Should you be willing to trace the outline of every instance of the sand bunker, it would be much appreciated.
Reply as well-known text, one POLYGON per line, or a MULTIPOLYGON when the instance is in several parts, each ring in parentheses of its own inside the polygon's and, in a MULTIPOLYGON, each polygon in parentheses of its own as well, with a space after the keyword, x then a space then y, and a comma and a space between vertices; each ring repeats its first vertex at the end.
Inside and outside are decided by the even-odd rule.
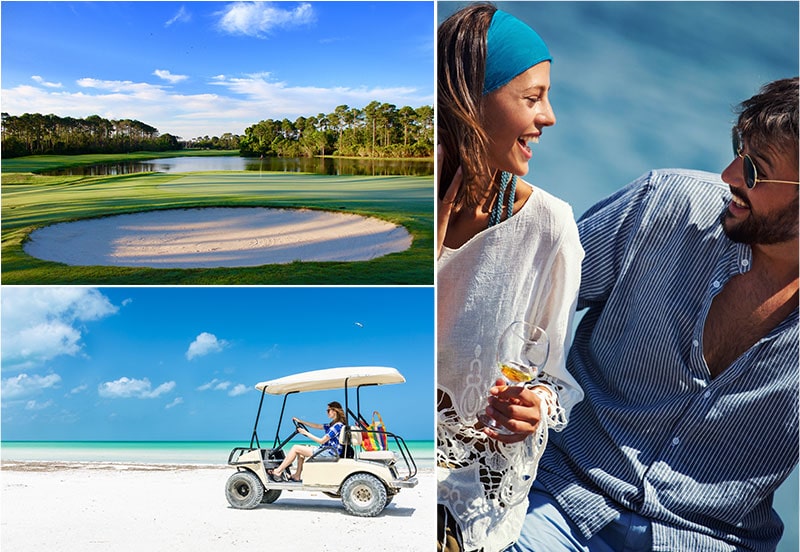
POLYGON ((378 219, 346 214, 307 210, 252 208, 200 208, 146 212, 55 224, 32 232, 24 247, 25 252, 37 258, 72 265, 95 265, 164 268, 201 268, 254 266, 302 261, 362 261, 409 249, 412 239, 405 228, 378 219))

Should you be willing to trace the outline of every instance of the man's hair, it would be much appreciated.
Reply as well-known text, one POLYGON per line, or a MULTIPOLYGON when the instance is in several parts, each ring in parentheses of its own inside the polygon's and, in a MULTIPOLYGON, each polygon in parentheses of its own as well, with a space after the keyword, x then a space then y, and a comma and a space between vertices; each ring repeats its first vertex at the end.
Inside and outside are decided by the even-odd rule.
POLYGON ((741 103, 736 110, 739 115, 737 125, 742 134, 742 138, 753 148, 759 150, 767 150, 792 156, 797 164, 798 154, 798 99, 800 90, 797 77, 774 81, 764 85, 757 94, 741 103))
POLYGON ((488 139, 482 127, 482 101, 485 77, 487 32, 497 8, 490 4, 482 3, 471 5, 456 12, 439 26, 437 41, 438 53, 437 106, 438 140, 444 150, 445 160, 440 177, 440 185, 445 188, 449 185, 458 168, 462 168, 463 181, 453 207, 458 209, 464 205, 474 207, 480 202, 483 185, 492 177, 488 161, 488 139))

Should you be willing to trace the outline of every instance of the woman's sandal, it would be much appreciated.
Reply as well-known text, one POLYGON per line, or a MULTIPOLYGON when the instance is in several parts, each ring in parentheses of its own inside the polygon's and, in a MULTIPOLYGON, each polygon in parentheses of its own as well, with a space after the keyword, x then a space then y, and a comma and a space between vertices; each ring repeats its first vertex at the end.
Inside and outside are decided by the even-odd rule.
POLYGON ((286 474, 282 472, 281 474, 277 475, 274 473, 274 469, 270 469, 266 472, 271 481, 278 483, 283 482, 286 480, 286 474))

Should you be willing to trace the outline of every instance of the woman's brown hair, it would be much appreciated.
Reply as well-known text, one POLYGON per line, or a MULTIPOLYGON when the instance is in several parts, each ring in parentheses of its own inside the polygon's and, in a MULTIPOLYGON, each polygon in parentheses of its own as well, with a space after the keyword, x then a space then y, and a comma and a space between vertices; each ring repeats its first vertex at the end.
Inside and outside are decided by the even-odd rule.
POLYGON ((497 8, 491 4, 481 3, 469 6, 456 12, 440 25, 437 38, 438 55, 437 102, 438 141, 444 151, 444 162, 439 181, 444 190, 439 190, 440 197, 444 194, 458 168, 462 168, 463 182, 455 199, 454 209, 477 206, 482 199, 485 184, 492 176, 487 157, 488 139, 482 127, 482 102, 485 73, 487 32, 497 8))
POLYGON ((328 403, 327 407, 335 412, 335 416, 333 422, 336 423, 340 422, 342 423, 346 423, 346 417, 344 413, 343 409, 340 403, 336 401, 328 403))

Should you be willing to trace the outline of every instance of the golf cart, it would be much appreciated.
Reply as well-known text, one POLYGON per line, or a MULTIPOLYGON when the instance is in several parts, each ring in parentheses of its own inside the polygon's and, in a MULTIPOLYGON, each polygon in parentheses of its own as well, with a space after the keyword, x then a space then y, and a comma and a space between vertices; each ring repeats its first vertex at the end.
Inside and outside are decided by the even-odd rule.
POLYGON ((348 512, 357 516, 370 517, 378 515, 402 488, 413 488, 418 482, 416 478, 417 468, 405 442, 400 436, 371 426, 360 413, 360 391, 362 387, 406 382, 404 377, 393 367, 344 367, 304 372, 257 384, 255 388, 262 392, 249 447, 235 447, 229 455, 228 464, 238 469, 226 482, 226 496, 232 508, 251 509, 262 503, 268 504, 277 500, 283 491, 319 491, 332 498, 340 498, 348 512), (316 453, 304 462, 302 482, 288 481, 276 482, 268 476, 267 470, 276 468, 284 458, 286 445, 306 426, 293 420, 295 430, 286 438, 281 440, 280 431, 288 397, 296 393, 343 388, 346 421, 339 439, 343 449, 341 453, 333 456, 316 453), (270 448, 262 447, 257 434, 264 398, 267 394, 284 396, 274 440, 270 448), (377 433, 389 443, 393 443, 395 450, 361 450, 362 439, 377 433), (348 398, 355 388, 355 406, 348 398))

